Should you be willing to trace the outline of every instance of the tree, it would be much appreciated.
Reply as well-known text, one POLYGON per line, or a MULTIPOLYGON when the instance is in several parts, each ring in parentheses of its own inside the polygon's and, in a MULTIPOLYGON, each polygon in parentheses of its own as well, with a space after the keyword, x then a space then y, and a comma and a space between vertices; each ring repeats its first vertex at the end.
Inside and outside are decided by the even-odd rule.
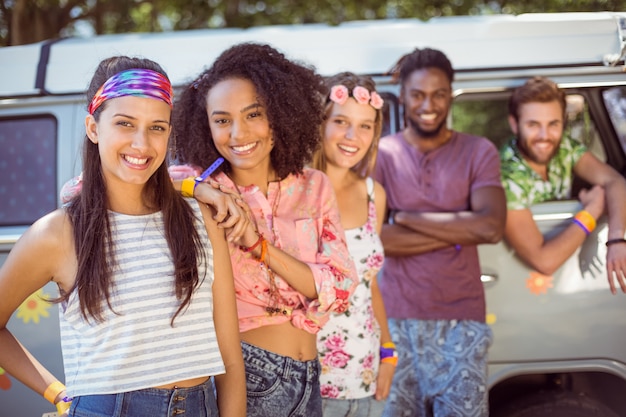
POLYGON ((0 35, 3 45, 17 45, 30 43, 59 36, 63 29, 69 26, 73 21, 70 12, 84 1, 52 1, 18 0, 10 1, 1 0, 0 5, 0 35))
POLYGON ((321 23, 334 24, 355 20, 398 18, 416 18, 424 20, 439 16, 492 14, 497 13, 515 14, 533 12, 594 11, 602 10, 617 11, 623 10, 623 0, 359 0, 318 0, 312 8, 310 3, 295 0, 0 0, 0 46, 17 45, 79 34, 99 34, 129 32, 147 32, 226 27, 247 27, 278 24, 321 23))

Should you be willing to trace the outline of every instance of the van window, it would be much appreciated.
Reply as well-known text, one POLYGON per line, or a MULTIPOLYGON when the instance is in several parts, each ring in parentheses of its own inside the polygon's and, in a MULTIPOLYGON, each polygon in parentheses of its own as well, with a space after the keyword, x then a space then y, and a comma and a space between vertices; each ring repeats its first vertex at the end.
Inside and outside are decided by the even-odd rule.
POLYGON ((512 135, 507 119, 508 115, 508 95, 502 94, 466 94, 455 98, 451 109, 452 127, 454 130, 471 134, 485 137, 491 140, 499 149, 512 135))
POLYGON ((40 217, 52 211, 57 207, 56 187, 56 140, 57 124, 54 117, 46 115, 24 118, 0 118, 0 226, 8 226, 29 225, 40 217))
POLYGON ((626 153, 626 86, 620 86, 607 89, 608 90, 603 91, 603 98, 610 118, 619 139, 622 148, 626 153))

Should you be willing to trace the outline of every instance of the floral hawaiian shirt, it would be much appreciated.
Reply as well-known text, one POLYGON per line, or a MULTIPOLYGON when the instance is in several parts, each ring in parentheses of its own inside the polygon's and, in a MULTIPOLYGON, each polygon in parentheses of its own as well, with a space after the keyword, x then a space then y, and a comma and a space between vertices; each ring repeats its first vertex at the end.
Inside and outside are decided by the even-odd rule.
POLYGON ((521 155, 517 147, 515 137, 500 150, 502 183, 506 193, 508 210, 517 210, 529 208, 535 204, 547 201, 567 199, 571 198, 571 191, 573 176, 573 168, 580 158, 587 150, 585 146, 567 137, 563 137, 558 152, 548 164, 548 180, 544 181, 526 162, 521 155))

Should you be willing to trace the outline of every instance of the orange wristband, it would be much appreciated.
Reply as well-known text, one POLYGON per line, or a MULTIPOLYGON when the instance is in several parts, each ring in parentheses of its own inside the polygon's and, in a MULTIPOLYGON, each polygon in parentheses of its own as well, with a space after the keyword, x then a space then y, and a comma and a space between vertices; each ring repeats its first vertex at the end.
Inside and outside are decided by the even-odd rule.
POLYGON ((395 344, 392 342, 386 342, 381 345, 380 350, 380 363, 387 363, 391 364, 396 367, 398 359, 398 354, 396 350, 395 344))
POLYGON ((398 358, 397 356, 391 356, 393 357, 388 357, 381 359, 380 363, 388 363, 394 366, 394 367, 397 366, 398 358))
POLYGON ((596 226, 596 220, 589 212, 585 210, 580 210, 574 217, 572 221, 583 229, 587 233, 585 234, 589 234, 594 230, 596 226))
POLYGON ((65 385, 59 381, 52 382, 45 390, 43 395, 45 399, 54 405, 55 404, 55 400, 58 395, 66 389, 65 385))

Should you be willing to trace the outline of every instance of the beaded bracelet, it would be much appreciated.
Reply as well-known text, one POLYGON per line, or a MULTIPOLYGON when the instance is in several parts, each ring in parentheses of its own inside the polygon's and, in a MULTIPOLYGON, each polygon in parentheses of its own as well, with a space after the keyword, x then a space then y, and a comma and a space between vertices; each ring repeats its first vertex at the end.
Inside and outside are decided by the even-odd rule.
POLYGON ((266 256, 268 251, 268 245, 267 240, 263 239, 261 243, 262 247, 261 251, 261 255, 259 259, 260 263, 265 263, 269 268, 269 266, 265 261, 266 256))
POLYGON ((251 252, 255 249, 263 242, 264 238, 262 234, 259 234, 259 236, 256 242, 251 246, 250 247, 240 246, 239 247, 243 252, 247 253, 251 252))
POLYGON ((596 220, 589 212, 585 210, 581 210, 576 214, 572 220, 572 222, 579 226, 588 236, 595 228, 596 226, 596 220))

